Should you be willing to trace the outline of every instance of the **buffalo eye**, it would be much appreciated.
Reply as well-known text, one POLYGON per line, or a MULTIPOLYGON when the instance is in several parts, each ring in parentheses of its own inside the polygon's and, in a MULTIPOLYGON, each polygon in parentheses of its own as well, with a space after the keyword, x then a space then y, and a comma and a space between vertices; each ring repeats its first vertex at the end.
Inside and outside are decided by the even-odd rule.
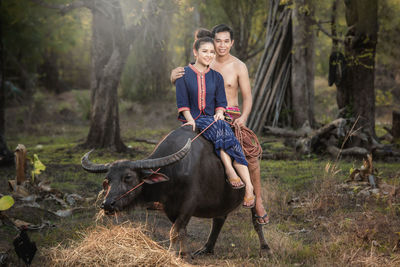
POLYGON ((124 177, 124 182, 131 182, 134 178, 134 176, 132 175, 127 175, 125 176, 124 177))

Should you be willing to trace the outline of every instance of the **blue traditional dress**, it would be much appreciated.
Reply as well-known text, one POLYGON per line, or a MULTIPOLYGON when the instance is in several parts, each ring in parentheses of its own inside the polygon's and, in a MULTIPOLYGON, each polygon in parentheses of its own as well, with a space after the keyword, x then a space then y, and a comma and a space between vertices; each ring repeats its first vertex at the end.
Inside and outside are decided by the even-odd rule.
MULTIPOLYGON (((214 115, 217 110, 225 110, 227 103, 223 78, 221 74, 209 68, 205 72, 201 73, 194 66, 190 65, 185 67, 185 75, 176 80, 176 98, 179 115, 178 119, 185 123, 187 121, 181 112, 186 110, 190 112, 195 121, 197 128, 201 131, 208 127, 214 120, 214 115)), ((219 157, 221 148, 237 162, 244 165, 248 165, 241 146, 228 123, 222 120, 217 121, 202 134, 205 138, 213 143, 217 154, 219 157)))

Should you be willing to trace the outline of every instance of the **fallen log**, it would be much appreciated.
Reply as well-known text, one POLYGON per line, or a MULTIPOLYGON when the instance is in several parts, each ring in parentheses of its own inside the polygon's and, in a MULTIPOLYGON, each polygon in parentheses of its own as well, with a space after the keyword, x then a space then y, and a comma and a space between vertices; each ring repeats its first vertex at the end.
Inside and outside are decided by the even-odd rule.
POLYGON ((320 128, 313 133, 312 139, 319 138, 329 133, 336 128, 342 128, 344 127, 346 123, 346 119, 342 118, 339 118, 324 126, 320 128))
POLYGON ((159 141, 147 139, 139 138, 134 138, 133 140, 136 142, 143 142, 149 144, 158 144, 159 142, 159 141))
POLYGON ((400 160, 400 152, 386 149, 377 149, 373 152, 374 156, 381 158, 392 157, 399 158, 400 160))
POLYGON ((337 157, 341 155, 344 156, 351 156, 362 157, 366 157, 368 154, 369 153, 367 149, 360 147, 354 147, 343 149, 342 150, 334 146, 329 146, 328 145, 327 150, 332 156, 337 157))
POLYGON ((266 126, 264 129, 265 129, 266 133, 272 135, 280 137, 289 137, 296 138, 305 137, 305 133, 289 129, 286 129, 275 127, 266 126))

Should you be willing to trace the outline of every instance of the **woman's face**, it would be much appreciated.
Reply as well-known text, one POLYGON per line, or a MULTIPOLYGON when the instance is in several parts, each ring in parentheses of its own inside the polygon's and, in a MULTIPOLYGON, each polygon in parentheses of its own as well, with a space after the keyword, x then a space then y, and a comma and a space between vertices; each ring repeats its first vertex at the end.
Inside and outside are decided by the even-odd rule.
POLYGON ((215 51, 214 44, 209 42, 205 42, 207 43, 202 43, 199 48, 198 51, 194 50, 194 54, 196 57, 196 62, 206 66, 210 65, 213 60, 215 56, 215 51))

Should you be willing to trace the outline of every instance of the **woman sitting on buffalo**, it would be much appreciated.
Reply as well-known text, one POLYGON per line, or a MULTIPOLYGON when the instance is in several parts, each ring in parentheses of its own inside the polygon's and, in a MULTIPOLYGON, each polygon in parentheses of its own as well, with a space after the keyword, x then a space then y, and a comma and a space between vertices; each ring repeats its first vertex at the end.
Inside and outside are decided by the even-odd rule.
POLYGON ((246 160, 241 146, 228 123, 224 121, 224 112, 227 105, 223 78, 221 74, 209 68, 209 66, 215 56, 215 51, 213 39, 209 37, 204 37, 195 41, 193 51, 196 60, 194 64, 190 64, 185 67, 185 72, 184 76, 176 80, 176 96, 179 115, 179 119, 186 123, 183 125, 191 125, 194 131, 196 126, 201 132, 209 126, 210 126, 202 135, 214 144, 215 151, 222 161, 224 165, 226 174, 231 185, 235 190, 246 186, 246 191, 244 199, 243 206, 250 208, 254 206, 255 200, 252 186, 246 160))

